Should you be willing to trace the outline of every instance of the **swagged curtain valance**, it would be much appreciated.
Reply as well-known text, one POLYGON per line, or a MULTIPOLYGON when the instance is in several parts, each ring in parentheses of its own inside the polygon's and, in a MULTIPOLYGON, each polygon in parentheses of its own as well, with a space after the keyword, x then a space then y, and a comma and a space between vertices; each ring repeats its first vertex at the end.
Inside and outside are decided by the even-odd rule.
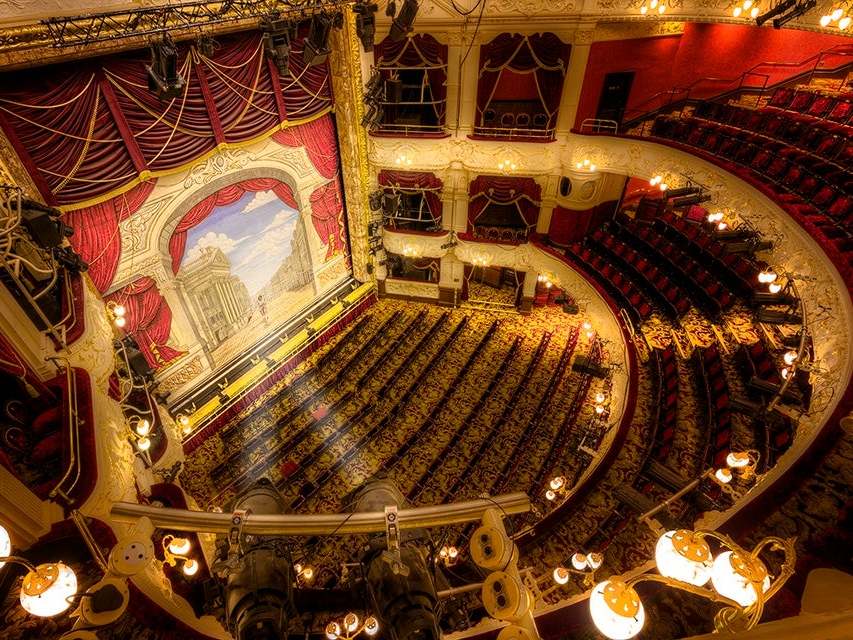
POLYGON ((145 64, 150 62, 148 50, 46 68, 37 73, 7 73, 0 83, 0 124, 47 202, 52 205, 93 204, 139 180, 186 165, 224 143, 249 142, 276 129, 315 119, 330 109, 332 100, 328 65, 308 66, 303 63, 304 27, 291 48, 289 73, 284 77, 266 57, 260 33, 219 37, 212 57, 207 57, 190 45, 178 44, 178 67, 186 82, 181 96, 163 102, 148 90, 145 64))
POLYGON ((533 178, 522 178, 487 176, 478 176, 469 186, 469 212, 468 217, 469 227, 474 226, 490 204, 505 205, 513 205, 518 209, 519 221, 529 228, 536 226, 540 209, 541 187, 533 178))
POLYGON ((404 68, 425 68, 427 80, 432 96, 434 110, 439 122, 443 123, 446 110, 446 91, 448 47, 440 43, 433 37, 428 34, 417 34, 396 42, 387 37, 374 47, 375 65, 385 79, 391 75, 392 70, 404 68))
POLYGON ((503 33, 489 43, 482 45, 480 55, 480 69, 477 99, 477 124, 484 127, 484 114, 491 104, 500 79, 501 73, 504 69, 521 74, 533 74, 537 94, 549 119, 547 129, 556 127, 556 116, 560 101, 564 77, 568 66, 570 45, 563 43, 556 35, 549 33, 526 35, 503 33))
POLYGON ((432 173, 424 172, 411 172, 383 170, 379 173, 378 179, 379 185, 387 189, 398 192, 408 194, 422 193, 430 214, 434 222, 439 223, 442 217, 442 204, 440 195, 443 185, 442 181, 432 173))

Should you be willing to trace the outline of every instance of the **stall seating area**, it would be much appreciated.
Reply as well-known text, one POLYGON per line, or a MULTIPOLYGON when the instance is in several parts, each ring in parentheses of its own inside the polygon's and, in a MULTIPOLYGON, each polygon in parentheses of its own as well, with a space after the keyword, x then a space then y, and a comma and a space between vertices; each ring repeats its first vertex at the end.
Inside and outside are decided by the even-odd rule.
POLYGON ((707 421, 709 428, 705 460, 707 464, 717 467, 725 466, 725 460, 731 448, 732 426, 731 396, 720 352, 717 346, 714 344, 706 348, 697 348, 692 355, 701 397, 705 402, 708 413, 707 421))
POLYGON ((651 449, 651 456, 658 461, 665 461, 671 451, 676 432, 679 384, 679 375, 675 349, 670 346, 665 349, 652 349, 650 356, 650 361, 656 374, 656 386, 654 408, 656 414, 653 421, 654 437, 651 449))
POLYGON ((339 509, 347 500, 346 493, 377 472, 388 474, 412 502, 426 504, 471 497, 491 487, 543 494, 538 482, 565 468, 575 449, 568 444, 591 416, 592 408, 586 394, 601 382, 569 366, 573 353, 590 351, 588 341, 578 344, 578 319, 568 316, 557 306, 540 307, 522 321, 504 315, 443 310, 436 307, 382 299, 324 349, 309 358, 284 379, 249 412, 218 431, 188 455, 185 481, 190 491, 218 506, 262 477, 270 478, 294 507, 304 510, 339 509), (210 448, 226 450, 230 455, 210 457, 210 448), (547 322, 536 318, 547 314, 547 322))
POLYGON ((651 136, 668 140, 674 146, 687 147, 753 184, 796 219, 820 242, 849 280, 853 261, 853 137, 850 122, 851 96, 846 94, 831 95, 807 88, 793 90, 785 88, 777 91, 767 106, 755 109, 742 106, 711 102, 701 103, 690 116, 659 116, 652 125, 651 136))

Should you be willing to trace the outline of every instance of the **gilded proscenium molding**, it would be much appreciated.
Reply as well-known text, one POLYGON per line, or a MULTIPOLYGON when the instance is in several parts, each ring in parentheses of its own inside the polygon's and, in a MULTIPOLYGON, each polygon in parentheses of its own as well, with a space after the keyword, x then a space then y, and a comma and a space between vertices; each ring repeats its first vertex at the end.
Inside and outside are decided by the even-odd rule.
POLYGON ((335 106, 344 192, 346 200, 347 215, 354 277, 363 282, 373 278, 368 272, 370 257, 368 251, 368 232, 370 177, 367 152, 368 146, 366 133, 360 123, 364 113, 363 98, 363 81, 361 73, 360 44, 356 34, 354 13, 348 7, 344 12, 344 28, 332 30, 332 53, 329 58, 332 78, 332 87, 335 98, 335 106))
POLYGON ((15 185, 21 188, 25 196, 29 198, 43 203, 43 199, 31 177, 22 164, 16 152, 4 132, 0 129, 0 184, 11 185, 15 185))

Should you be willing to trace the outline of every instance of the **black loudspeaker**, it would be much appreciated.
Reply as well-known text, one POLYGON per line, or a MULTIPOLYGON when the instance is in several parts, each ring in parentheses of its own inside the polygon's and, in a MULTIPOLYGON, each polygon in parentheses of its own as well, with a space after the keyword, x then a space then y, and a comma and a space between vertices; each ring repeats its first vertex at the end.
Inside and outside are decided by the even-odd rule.
POLYGON ((305 40, 303 58, 304 63, 309 66, 314 66, 322 64, 327 60, 330 50, 328 43, 330 31, 332 26, 332 19, 324 14, 317 14, 311 20, 308 37, 305 40))
POLYGON ((21 209, 22 223, 36 243, 44 249, 56 248, 61 246, 66 236, 72 235, 73 230, 58 219, 59 210, 48 208, 29 200, 23 200, 21 209))
POLYGON ((152 370, 144 356, 137 347, 135 342, 131 339, 125 339, 125 348, 129 365, 131 369, 131 373, 135 376, 146 378, 152 374, 152 370))
POLYGON ((600 365, 592 361, 586 356, 579 356, 572 365, 573 370, 591 375, 598 378, 605 378, 608 372, 608 368, 600 365))

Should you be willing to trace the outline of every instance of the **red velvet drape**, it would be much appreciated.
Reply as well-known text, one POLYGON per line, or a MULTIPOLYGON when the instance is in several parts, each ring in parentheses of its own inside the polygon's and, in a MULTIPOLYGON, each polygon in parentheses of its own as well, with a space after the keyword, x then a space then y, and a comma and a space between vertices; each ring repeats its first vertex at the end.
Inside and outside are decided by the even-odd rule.
POLYGON ((171 329, 171 309, 160 293, 154 280, 147 276, 143 276, 121 289, 106 296, 105 300, 124 305, 126 309, 126 324, 123 330, 133 337, 149 365, 153 368, 160 368, 184 353, 167 345, 171 329))
POLYGON ((215 208, 236 202, 247 192, 252 192, 272 190, 279 199, 289 207, 299 210, 290 186, 273 178, 255 178, 236 183, 223 188, 200 201, 185 214, 177 225, 169 242, 169 250, 172 261, 172 270, 176 275, 180 267, 186 247, 186 239, 188 231, 202 222, 215 208))
POLYGON ((334 255, 345 250, 347 241, 343 213, 343 199, 341 193, 339 178, 316 189, 310 196, 311 214, 314 227, 323 242, 327 246, 326 261, 334 255))
POLYGON ((381 42, 375 45, 374 50, 376 66, 385 77, 389 77, 392 69, 402 67, 411 67, 426 68, 426 74, 433 100, 437 102, 435 109, 440 122, 443 122, 446 104, 446 94, 448 47, 440 43, 432 36, 428 34, 417 34, 396 42, 387 37, 381 42))
POLYGON ((468 217, 469 225, 473 225, 489 203, 493 203, 505 205, 514 204, 518 207, 519 212, 528 226, 535 226, 537 221, 540 207, 541 189, 540 185, 531 178, 519 178, 488 176, 478 176, 469 186, 469 212, 468 217))
POLYGON ((383 170, 379 174, 378 179, 379 185, 394 190, 404 192, 422 192, 433 219, 437 222, 441 221, 443 210, 441 198, 441 193, 443 182, 432 173, 426 172, 411 172, 383 170))
POLYGON ((102 293, 110 287, 119 263, 121 251, 121 239, 119 229, 119 223, 138 211, 153 190, 156 181, 152 180, 140 184, 123 194, 96 205, 63 213, 63 221, 75 230, 70 240, 74 249, 89 266, 88 273, 97 289, 102 293))
POLYGON ((148 91, 145 66, 150 60, 147 50, 40 69, 40 73, 24 72, 6 75, 0 89, 0 124, 49 203, 63 206, 91 199, 127 185, 144 171, 175 169, 214 149, 217 143, 248 141, 265 134, 287 121, 294 122, 320 114, 332 104, 328 65, 306 67, 302 62, 304 32, 292 43, 290 73, 282 78, 274 65, 268 63, 258 32, 219 37, 212 57, 207 58, 194 48, 179 45, 178 66, 187 84, 179 97, 162 101, 148 91))
POLYGON ((283 146, 296 147, 305 147, 308 156, 315 168, 324 178, 331 179, 336 175, 338 164, 337 142, 335 129, 331 116, 327 115, 316 120, 277 132, 272 135, 272 139, 283 146))
POLYGON ((489 43, 482 45, 480 55, 480 73, 477 98, 477 113, 478 125, 483 126, 484 113, 491 102, 501 76, 502 70, 506 69, 518 73, 533 73, 540 99, 549 117, 548 129, 556 126, 556 117, 562 91, 563 81, 569 61, 570 46, 564 43, 553 33, 527 35, 503 33, 489 43))

